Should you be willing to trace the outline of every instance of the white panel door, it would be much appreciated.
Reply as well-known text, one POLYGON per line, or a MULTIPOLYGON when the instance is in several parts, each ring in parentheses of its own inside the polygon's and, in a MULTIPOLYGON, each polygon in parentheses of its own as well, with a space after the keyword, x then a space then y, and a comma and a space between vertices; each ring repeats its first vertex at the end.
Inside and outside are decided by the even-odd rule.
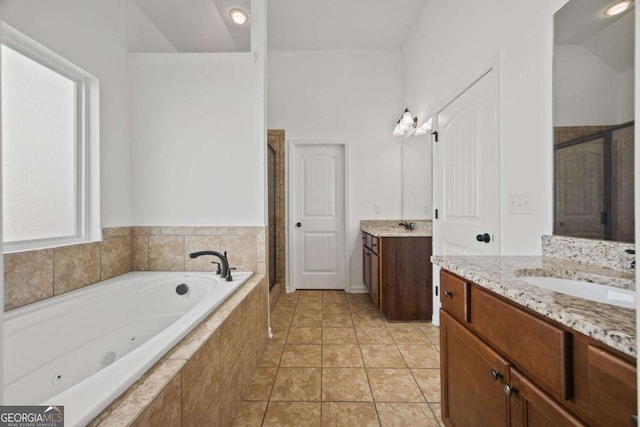
POLYGON ((498 88, 496 70, 491 70, 454 100, 437 113, 437 140, 434 144, 434 207, 437 211, 437 219, 434 218, 434 255, 490 255, 499 253, 498 237, 499 227, 499 137, 498 114, 498 88))
POLYGON ((292 261, 293 289, 344 289, 346 284, 345 263, 345 165, 344 146, 335 144, 293 144, 293 163, 290 184, 291 188, 293 212, 292 219, 293 225, 290 229, 293 234, 292 261))

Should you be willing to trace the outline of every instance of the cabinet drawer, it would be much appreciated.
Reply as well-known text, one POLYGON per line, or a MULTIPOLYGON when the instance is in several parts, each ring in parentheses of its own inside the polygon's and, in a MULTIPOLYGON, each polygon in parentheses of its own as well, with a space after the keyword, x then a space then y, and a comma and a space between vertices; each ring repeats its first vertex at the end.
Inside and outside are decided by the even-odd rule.
POLYGON ((469 322, 469 307, 468 303, 469 299, 469 283, 444 271, 441 271, 440 278, 440 288, 441 286, 440 298, 443 311, 444 310, 461 322, 469 322))
POLYGON ((471 327, 480 335, 493 344, 496 349, 513 361, 517 361, 516 366, 536 382, 563 400, 568 398, 567 373, 567 337, 564 331, 504 302, 498 298, 474 286, 471 288, 470 303, 471 327))

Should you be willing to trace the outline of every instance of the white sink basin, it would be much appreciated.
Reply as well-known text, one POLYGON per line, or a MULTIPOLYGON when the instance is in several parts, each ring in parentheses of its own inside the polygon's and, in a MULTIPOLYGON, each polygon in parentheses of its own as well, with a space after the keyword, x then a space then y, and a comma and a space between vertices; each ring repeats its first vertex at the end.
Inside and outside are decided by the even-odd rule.
POLYGON ((542 288, 569 295, 597 302, 605 303, 621 307, 635 309, 635 292, 628 290, 588 282, 550 277, 543 277, 525 276, 518 278, 529 284, 542 288))

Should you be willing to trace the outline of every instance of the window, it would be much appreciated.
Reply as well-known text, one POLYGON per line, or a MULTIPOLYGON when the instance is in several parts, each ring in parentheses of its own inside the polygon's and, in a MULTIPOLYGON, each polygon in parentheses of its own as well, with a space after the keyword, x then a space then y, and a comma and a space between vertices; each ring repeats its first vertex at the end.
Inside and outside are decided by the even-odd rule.
POLYGON ((99 239, 98 194, 98 117, 97 98, 98 82, 93 76, 41 45, 3 23, 1 57, 2 145, 2 180, 3 236, 5 252, 58 246, 99 239))

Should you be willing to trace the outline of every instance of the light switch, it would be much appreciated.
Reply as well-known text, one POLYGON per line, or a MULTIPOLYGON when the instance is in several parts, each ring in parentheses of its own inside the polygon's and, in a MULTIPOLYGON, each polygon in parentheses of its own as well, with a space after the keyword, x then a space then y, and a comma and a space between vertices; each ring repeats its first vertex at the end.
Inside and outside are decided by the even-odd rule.
POLYGON ((514 193, 510 194, 508 198, 509 208, 509 214, 518 215, 532 215, 533 209, 533 195, 530 191, 525 193, 514 193))

